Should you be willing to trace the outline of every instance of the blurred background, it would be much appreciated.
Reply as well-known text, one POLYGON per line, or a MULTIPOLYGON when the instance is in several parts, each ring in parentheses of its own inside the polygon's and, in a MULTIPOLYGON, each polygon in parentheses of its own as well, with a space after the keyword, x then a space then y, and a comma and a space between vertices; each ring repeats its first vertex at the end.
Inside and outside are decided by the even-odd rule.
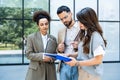
MULTIPOLYGON (((106 39, 108 44, 106 49, 106 53, 104 57, 104 74, 102 78, 102 80, 119 80, 120 68, 119 70, 120 64, 120 53, 119 49, 120 41, 119 33, 120 27, 120 1, 118 0, 0 0, 0 80, 25 80, 26 73, 28 68, 29 60, 27 60, 24 54, 25 54, 26 43, 26 39, 28 35, 38 30, 37 29, 36 22, 35 24, 32 20, 33 13, 38 10, 45 10, 51 14, 52 20, 50 24, 50 26, 49 33, 53 35, 57 38, 57 34, 59 29, 65 27, 61 22, 58 17, 56 13, 58 7, 62 5, 65 5, 69 7, 73 13, 73 17, 76 21, 76 13, 85 7, 89 7, 93 8, 96 12, 99 19, 100 25, 101 25, 104 32, 104 34, 103 34, 106 39)), ((59 75, 57 72, 56 76, 57 74, 58 80, 59 80, 59 75)), ((57 62, 56 65, 57 67, 57 62)))

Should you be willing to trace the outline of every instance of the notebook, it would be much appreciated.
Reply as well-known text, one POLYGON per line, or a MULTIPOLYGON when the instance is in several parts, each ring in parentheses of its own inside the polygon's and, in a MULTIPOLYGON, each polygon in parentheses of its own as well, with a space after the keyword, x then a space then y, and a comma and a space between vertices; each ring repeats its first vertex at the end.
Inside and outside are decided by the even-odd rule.
POLYGON ((58 54, 45 53, 44 55, 57 59, 65 62, 71 61, 71 58, 58 54))

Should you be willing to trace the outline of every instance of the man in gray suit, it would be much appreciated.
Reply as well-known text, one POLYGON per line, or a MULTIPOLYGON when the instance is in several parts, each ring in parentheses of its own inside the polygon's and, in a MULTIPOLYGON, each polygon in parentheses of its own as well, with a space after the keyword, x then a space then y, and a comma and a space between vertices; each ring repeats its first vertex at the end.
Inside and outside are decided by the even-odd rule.
POLYGON ((56 80, 56 70, 55 66, 54 59, 53 59, 49 57, 44 55, 44 53, 56 53, 57 42, 56 41, 55 37, 47 33, 49 26, 50 19, 50 15, 45 11, 38 11, 34 13, 33 18, 34 22, 36 22, 38 26, 39 31, 29 35, 27 39, 26 53, 26 57, 30 60, 29 68, 27 73, 26 78, 25 80, 56 80))

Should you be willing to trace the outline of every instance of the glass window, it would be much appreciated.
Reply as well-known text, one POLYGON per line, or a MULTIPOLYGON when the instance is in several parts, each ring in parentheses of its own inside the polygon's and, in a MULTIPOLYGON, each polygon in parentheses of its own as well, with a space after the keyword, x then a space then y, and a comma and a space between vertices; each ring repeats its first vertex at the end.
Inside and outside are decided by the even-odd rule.
POLYGON ((50 34, 54 35, 57 39, 58 37, 58 31, 63 28, 65 27, 63 23, 60 21, 51 21, 50 28, 50 34))
POLYGON ((0 0, 0 18, 21 18, 22 16, 22 11, 21 13, 22 9, 21 11, 22 5, 22 0, 11 0, 13 1, 9 0, 0 0), (8 3, 9 3, 9 4, 8 5, 8 3))
POLYGON ((106 38, 107 42, 106 53, 104 59, 106 61, 118 61, 119 59, 119 23, 111 22, 101 22, 101 25, 103 29, 104 37, 106 38))
POLYGON ((56 12, 57 12, 58 7, 60 7, 62 5, 68 6, 71 10, 73 13, 73 1, 71 0, 56 0, 58 1, 54 0, 49 0, 51 1, 50 4, 50 13, 52 17, 52 19, 59 19, 56 12))
POLYGON ((21 21, 17 20, 3 20, 0 26, 0 35, 1 33, 0 38, 0 58, 1 56, 0 60, 0 64, 3 63, 20 63, 22 60, 21 53, 22 55, 22 39, 21 35, 22 31, 21 21))
MULTIPOLYGON (((36 23, 31 20, 24 20, 24 41, 23 39, 24 45, 24 53, 25 55, 26 44, 27 40, 27 36, 32 33, 38 31, 38 28, 36 23)), ((24 62, 27 63, 30 61, 24 56, 24 62)))
MULTIPOLYGON (((76 17, 76 13, 82 9, 86 7, 90 7, 94 9, 96 12, 97 14, 97 0, 75 0, 75 17, 76 17)), ((75 18, 75 19, 76 19, 77 18, 75 18)))
MULTIPOLYGON (((50 30, 49 28, 50 34, 51 34, 55 36, 57 39, 58 33, 58 32, 61 28, 65 27, 61 21, 59 21, 59 19, 56 12, 57 12, 57 8, 62 5, 64 5, 68 6, 73 14, 73 17, 76 17, 76 14, 77 12, 86 7, 90 7, 94 9, 98 15, 99 20, 104 32, 104 35, 106 39, 108 44, 106 49, 106 53, 104 59, 104 61, 120 61, 119 42, 120 41, 119 39, 120 15, 119 16, 120 12, 119 6, 120 4, 119 0, 30 0, 32 1, 28 0, 0 0, 0 64, 5 64, 18 63, 22 64, 27 63, 29 63, 29 60, 24 56, 22 55, 25 55, 26 43, 26 39, 28 35, 38 30, 37 27, 36 23, 35 23, 32 21, 33 13, 38 10, 45 10, 49 12, 51 12, 50 13, 52 20, 50 24, 50 30), (108 5, 105 4, 108 3, 108 5)), ((76 18, 74 19, 77 20, 76 18)))
POLYGON ((25 38, 30 34, 37 31, 38 29, 38 24, 37 26, 36 22, 34 22, 31 20, 24 20, 24 36, 25 38))
POLYGON ((37 10, 44 10, 48 11, 48 5, 49 7, 48 2, 48 0, 34 0, 28 1, 30 0, 24 0, 24 9, 25 7, 24 12, 24 17, 28 19, 28 18, 32 19, 33 13, 37 10))
POLYGON ((120 3, 119 5, 119 0, 99 0, 99 19, 101 20, 105 20, 112 21, 110 20, 114 21, 112 20, 118 21, 119 19, 119 13, 120 15, 119 11, 119 7, 120 3), (108 3, 108 5, 105 4, 108 3))
POLYGON ((44 10, 49 11, 49 0, 31 0, 33 1, 25 0, 0 0, 0 35, 1 33, 0 38, 0 64, 13 63, 19 63, 21 64, 23 62, 27 63, 29 62, 23 54, 25 53, 26 45, 26 39, 28 35, 36 31, 37 31, 36 23, 33 23, 32 20, 33 13, 38 10, 44 10), (21 60, 25 59, 24 60, 24 61, 21 60))

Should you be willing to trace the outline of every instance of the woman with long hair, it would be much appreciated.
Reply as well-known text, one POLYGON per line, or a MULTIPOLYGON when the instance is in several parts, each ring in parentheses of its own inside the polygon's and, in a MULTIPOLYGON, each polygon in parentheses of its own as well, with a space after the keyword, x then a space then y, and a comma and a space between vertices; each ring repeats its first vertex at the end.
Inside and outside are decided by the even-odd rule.
POLYGON ((76 16, 78 20, 80 27, 81 30, 80 35, 80 41, 78 45, 78 54, 76 54, 77 56, 77 61, 75 58, 71 57, 72 61, 68 62, 65 63, 69 65, 72 66, 78 66, 79 73, 79 77, 78 80, 102 80, 100 79, 103 71, 102 68, 103 70, 102 63, 103 57, 105 53, 106 41, 103 36, 103 32, 101 27, 98 21, 98 18, 95 12, 92 8, 87 7, 85 8, 84 8, 80 11, 78 12, 76 16))

